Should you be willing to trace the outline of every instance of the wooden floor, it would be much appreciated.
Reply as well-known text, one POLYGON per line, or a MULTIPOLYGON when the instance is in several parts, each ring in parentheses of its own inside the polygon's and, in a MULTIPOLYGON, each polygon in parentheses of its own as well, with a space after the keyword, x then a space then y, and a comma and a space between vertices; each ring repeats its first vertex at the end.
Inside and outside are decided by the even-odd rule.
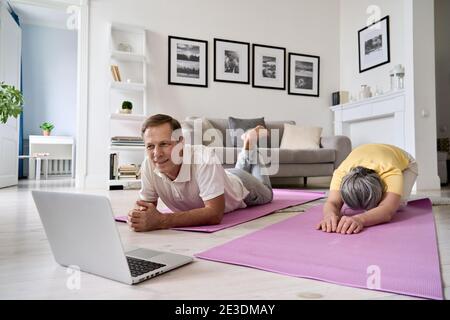
MULTIPOLYGON (((197 259, 190 264, 134 286, 130 286, 85 273, 81 274, 80 289, 71 289, 69 271, 56 264, 53 257, 36 209, 32 200, 30 190, 34 189, 79 192, 73 188, 73 182, 53 180, 37 182, 29 182, 25 180, 20 182, 19 186, 0 190, 0 299, 416 299, 412 297, 342 286, 320 281, 291 277, 249 268, 197 259)), ((192 255, 298 214, 293 211, 274 214, 212 234, 206 234, 168 230, 145 233, 135 233, 129 230, 126 224, 117 224, 123 242, 126 248, 143 247, 188 255, 192 255)), ((433 210, 436 218, 441 267, 446 299, 450 297, 450 206, 434 206, 433 210)), ((109 195, 116 216, 126 214, 137 197, 137 191, 97 191, 93 190, 88 193, 109 195)), ((433 195, 450 196, 450 190, 434 192, 433 195)))

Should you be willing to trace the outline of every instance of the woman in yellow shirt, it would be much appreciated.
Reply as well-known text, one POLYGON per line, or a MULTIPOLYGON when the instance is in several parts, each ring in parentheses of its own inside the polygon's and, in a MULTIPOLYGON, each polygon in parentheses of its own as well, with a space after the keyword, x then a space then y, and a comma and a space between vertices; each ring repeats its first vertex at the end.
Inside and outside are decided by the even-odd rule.
POLYGON ((395 146, 384 144, 367 144, 356 147, 334 172, 330 187, 329 196, 323 208, 324 217, 321 222, 317 225, 317 229, 326 232, 334 232, 344 234, 353 234, 358 233, 366 227, 390 221, 402 202, 407 200, 418 175, 418 169, 416 161, 409 153, 395 146), (366 212, 352 216, 341 215, 341 210, 344 203, 352 209, 362 209, 366 212))

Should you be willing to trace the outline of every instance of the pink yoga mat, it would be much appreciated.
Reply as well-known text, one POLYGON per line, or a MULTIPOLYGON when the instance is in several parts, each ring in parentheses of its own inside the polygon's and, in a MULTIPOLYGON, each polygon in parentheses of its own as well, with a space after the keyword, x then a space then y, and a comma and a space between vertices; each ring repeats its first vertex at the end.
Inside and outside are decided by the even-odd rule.
POLYGON ((302 214, 198 254, 195 256, 205 259, 256 268, 287 275, 321 280, 338 284, 434 299, 443 299, 443 294, 434 220, 430 199, 422 199, 408 203, 408 207, 398 211, 390 223, 366 228, 360 234, 346 235, 318 231, 314 229, 322 215, 322 205, 314 207, 302 214))
MULTIPOLYGON (((271 203, 264 205, 248 207, 231 212, 225 214, 221 223, 217 225, 192 227, 174 228, 175 230, 192 231, 211 233, 262 217, 278 210, 286 208, 291 206, 298 205, 323 198, 325 193, 321 192, 313 192, 297 190, 274 189, 274 197, 271 203)), ((121 222, 125 222, 128 220, 126 216, 115 217, 115 220, 121 222)))

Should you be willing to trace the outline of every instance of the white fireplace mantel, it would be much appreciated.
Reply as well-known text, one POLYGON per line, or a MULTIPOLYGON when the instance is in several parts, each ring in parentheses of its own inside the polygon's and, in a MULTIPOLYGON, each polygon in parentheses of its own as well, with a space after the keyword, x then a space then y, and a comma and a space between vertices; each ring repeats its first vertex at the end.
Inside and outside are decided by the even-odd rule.
POLYGON ((355 102, 348 103, 331 107, 331 109, 334 113, 334 130, 336 135, 343 135, 347 136, 351 139, 353 147, 367 143, 385 143, 395 145, 407 151, 406 145, 405 118, 405 94, 404 90, 399 90, 382 95, 355 102))

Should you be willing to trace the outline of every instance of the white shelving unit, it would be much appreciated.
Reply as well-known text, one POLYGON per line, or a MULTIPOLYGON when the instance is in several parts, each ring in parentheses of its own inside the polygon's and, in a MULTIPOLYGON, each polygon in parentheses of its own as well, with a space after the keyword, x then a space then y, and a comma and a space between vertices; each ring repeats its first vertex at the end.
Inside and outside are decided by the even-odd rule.
POLYGON ((110 88, 113 89, 124 91, 136 91, 140 92, 141 90, 145 95, 145 91, 146 85, 143 83, 123 82, 119 82, 115 81, 110 83, 110 88))
MULTIPOLYGON (((109 102, 110 137, 109 158, 111 154, 116 153, 118 158, 118 166, 125 164, 133 164, 140 165, 144 158, 145 150, 143 146, 123 145, 124 146, 111 145, 111 138, 114 136, 139 136, 141 123, 146 119, 148 113, 147 104, 147 53, 146 32, 145 28, 136 26, 114 23, 109 24, 109 54, 110 66, 117 65, 119 70, 121 81, 115 81, 110 69, 108 70, 111 81, 108 88, 109 102), (133 105, 132 114, 123 114, 119 112, 123 101, 130 101, 133 105)), ((110 168, 107 179, 109 188, 140 188, 140 180, 136 179, 119 179, 111 180, 110 168)))

